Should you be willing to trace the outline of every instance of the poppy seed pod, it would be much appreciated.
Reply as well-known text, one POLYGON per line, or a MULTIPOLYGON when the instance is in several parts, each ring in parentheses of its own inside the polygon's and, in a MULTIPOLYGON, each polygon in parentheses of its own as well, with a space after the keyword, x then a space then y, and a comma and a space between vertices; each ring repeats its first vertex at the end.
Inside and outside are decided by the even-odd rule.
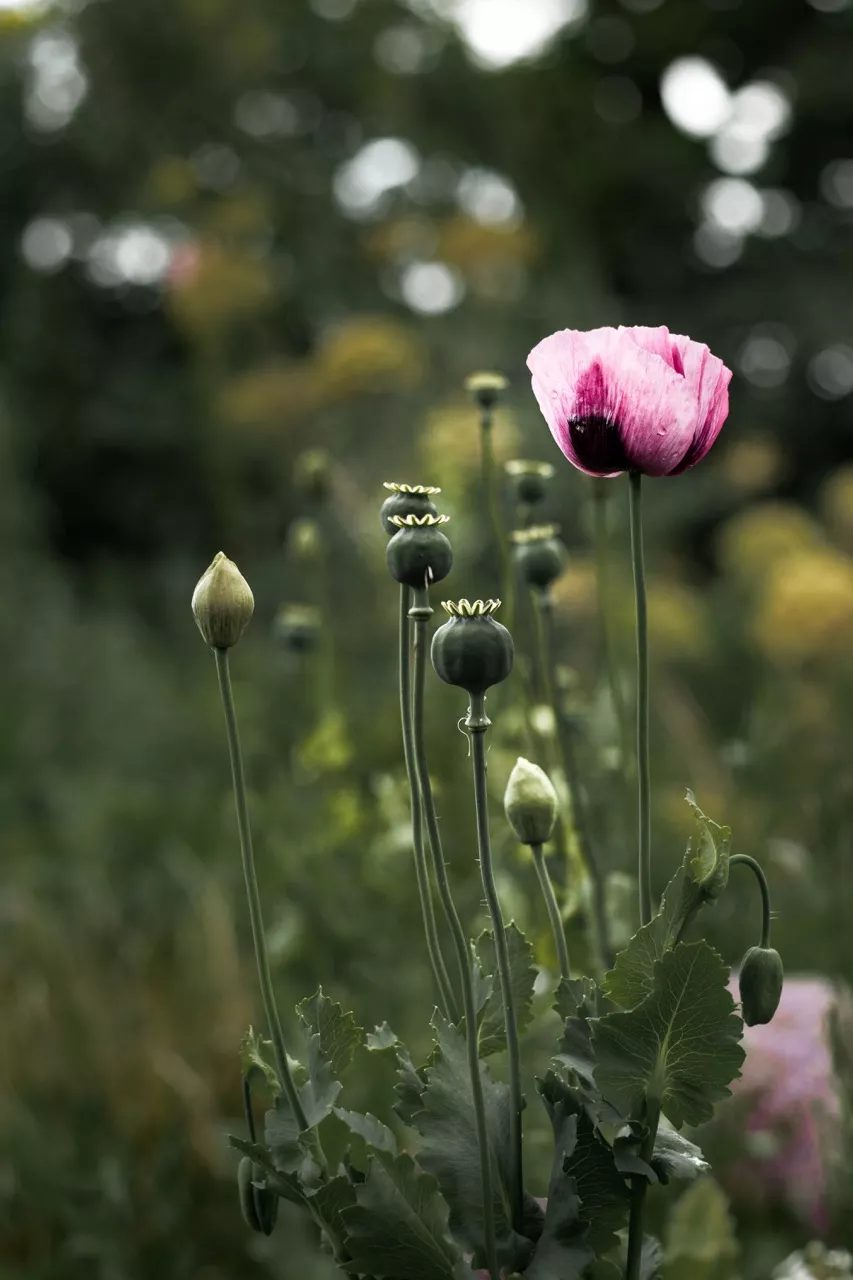
POLYGON ((397 530, 388 542, 386 556, 389 569, 396 581, 417 590, 446 577, 452 567, 453 555, 451 544, 439 527, 448 522, 448 516, 428 514, 419 517, 411 514, 406 516, 390 516, 391 525, 397 530))
POLYGON ((254 609, 254 599, 250 587, 233 562, 220 551, 198 582, 192 596, 192 610, 199 629, 207 644, 213 649, 227 649, 236 644, 251 619, 254 609))
POLYGON ((559 525, 535 526, 514 532, 511 536, 514 546, 514 558, 525 581, 531 586, 544 589, 550 586, 562 573, 566 562, 566 550, 564 545, 557 537, 559 525))
POLYGON ((739 975, 739 988, 743 1019, 747 1026, 762 1025, 770 1022, 778 1009, 782 992, 784 976, 783 964, 779 953, 773 948, 754 946, 748 950, 742 963, 739 975))
POLYGON ((274 622, 274 635, 283 648, 295 654, 310 653, 316 649, 321 629, 321 614, 317 608, 309 605, 289 604, 281 607, 274 622))
POLYGON ((394 517, 437 515, 437 508, 432 500, 433 496, 441 492, 440 488, 433 486, 413 485, 385 482, 383 487, 391 491, 383 503, 380 512, 380 518, 385 531, 390 537, 396 533, 398 527, 392 522, 394 517))
POLYGON ((469 602, 463 599, 456 602, 442 602, 442 607, 451 616, 434 634, 431 650, 432 663, 437 674, 447 683, 465 689, 470 695, 483 695, 488 688, 505 680, 513 669, 514 645, 509 631, 492 616, 502 602, 495 600, 469 602))
POLYGON ((471 395, 477 405, 484 409, 492 408, 499 399, 501 394, 509 385, 507 378, 497 372, 478 372, 469 376, 464 383, 465 390, 471 395))
POLYGON ((558 798, 552 783, 545 772, 538 766, 520 756, 509 778, 504 798, 504 805, 506 816, 520 843, 527 845, 541 845, 549 840, 555 827, 558 810, 558 798))
POLYGON ((554 467, 548 463, 515 459, 505 463, 505 470, 513 483, 517 500, 522 503, 532 507, 542 501, 546 495, 548 483, 555 473, 554 467))

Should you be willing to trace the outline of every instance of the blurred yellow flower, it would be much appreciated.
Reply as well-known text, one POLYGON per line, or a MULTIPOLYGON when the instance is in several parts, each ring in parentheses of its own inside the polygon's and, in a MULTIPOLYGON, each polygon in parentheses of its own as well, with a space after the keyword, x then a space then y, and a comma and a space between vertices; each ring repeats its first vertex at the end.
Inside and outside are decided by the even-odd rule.
POLYGON ((768 501, 744 509, 728 520, 721 530, 718 541, 719 559, 725 571, 743 580, 760 578, 770 571, 779 560, 802 551, 818 550, 823 544, 823 537, 819 526, 805 511, 795 504, 779 501, 768 501))
POLYGON ((271 228, 269 203, 265 194, 257 188, 241 187, 239 193, 221 197, 207 208, 204 219, 204 230, 210 238, 232 242, 243 237, 251 237, 266 234, 271 228))
MULTIPOLYGON (((429 411, 426 418, 425 429, 420 435, 420 462, 424 473, 441 485, 451 489, 478 473, 481 463, 481 431, 479 423, 479 410, 468 401, 459 399, 447 402, 429 411)), ((498 405, 493 411, 491 432, 494 452, 499 464, 515 454, 518 447, 519 433, 514 415, 507 407, 498 405)))
POLYGON ((172 278, 170 296, 171 307, 179 323, 197 337, 209 337, 266 308, 274 298, 274 289, 268 266, 253 257, 230 250, 212 241, 199 243, 177 277, 172 278))
POLYGON ((784 459, 776 441, 769 437, 757 435, 732 442, 720 458, 720 469, 727 484, 746 493, 759 493, 772 487, 779 479, 783 469, 784 459))
POLYGON ((308 364, 287 364, 283 362, 271 362, 233 378, 223 386, 219 398, 219 409, 224 419, 236 426, 272 430, 315 409, 319 401, 318 384, 308 364))
POLYGON ((678 660, 702 655, 707 649, 709 625, 703 600, 698 592, 682 583, 662 580, 650 581, 648 593, 649 630, 652 656, 678 660))
POLYGON ((535 258, 539 246, 536 238, 530 230, 524 227, 486 226, 460 215, 450 219, 440 227, 436 257, 463 270, 474 268, 486 262, 508 260, 525 265, 535 258))
POLYGON ((847 464, 834 472, 826 479, 821 487, 819 498, 820 509, 833 534, 847 547, 853 546, 853 464, 847 464))
POLYGON ((349 319, 328 332, 314 358, 316 375, 327 395, 343 397, 365 391, 406 390, 420 382, 425 372, 425 357, 419 338, 413 329, 390 317, 379 315, 363 314, 349 319))
POLYGON ((145 185, 145 194, 151 201, 160 206, 173 206, 185 204, 195 195, 197 188, 196 179, 192 167, 186 158, 179 156, 166 156, 157 162, 149 172, 145 185))
POLYGON ((802 550, 777 562, 768 576, 753 622, 754 639, 761 650, 771 661, 784 665, 801 662, 811 658, 831 657, 843 649, 847 652, 853 639, 853 561, 836 550, 802 550))

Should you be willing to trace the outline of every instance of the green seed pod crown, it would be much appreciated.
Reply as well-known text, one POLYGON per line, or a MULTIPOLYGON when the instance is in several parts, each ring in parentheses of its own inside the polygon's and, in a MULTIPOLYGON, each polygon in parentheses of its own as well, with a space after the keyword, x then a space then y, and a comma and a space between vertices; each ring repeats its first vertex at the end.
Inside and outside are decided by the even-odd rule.
POLYGON ((528 845, 544 844, 550 839, 556 823, 558 808, 558 799, 553 785, 545 772, 538 766, 520 756, 510 775, 504 798, 505 813, 520 843, 528 845))
POLYGON ((431 650, 432 663, 437 674, 445 682, 465 689, 469 694, 478 695, 507 678, 513 668, 514 646, 510 632, 492 616, 502 602, 495 600, 469 602, 464 600, 442 602, 442 607, 451 616, 434 634, 431 650))
POLYGON ((747 951, 741 966, 739 977, 739 989, 744 1022, 749 1026, 766 1024, 771 1021, 779 1006, 783 986, 784 972, 781 957, 775 949, 755 946, 747 951))
POLYGON ((505 471, 513 482, 518 501, 530 505, 535 505, 542 501, 546 495, 548 483, 555 473, 554 467, 548 463, 517 459, 506 462, 505 471))
POLYGON ((391 537, 396 533, 398 527, 393 522, 394 517, 437 515, 437 508, 432 500, 433 496, 441 492, 440 488, 432 486, 400 484, 392 482, 385 482, 383 487, 391 492, 383 503, 380 512, 381 523, 386 533, 391 537))
POLYGON ((566 562, 566 548, 557 537, 559 525, 543 525, 517 531, 511 535, 514 546, 514 558, 525 581, 531 586, 544 589, 551 585, 562 573, 566 562))
POLYGON ((386 554, 389 570, 397 582, 415 589, 421 589, 427 584, 445 579, 452 566, 453 556, 451 544, 441 530, 441 526, 448 522, 448 516, 427 514, 421 516, 410 514, 405 516, 395 515, 390 517, 391 526, 397 530, 388 542, 386 554))

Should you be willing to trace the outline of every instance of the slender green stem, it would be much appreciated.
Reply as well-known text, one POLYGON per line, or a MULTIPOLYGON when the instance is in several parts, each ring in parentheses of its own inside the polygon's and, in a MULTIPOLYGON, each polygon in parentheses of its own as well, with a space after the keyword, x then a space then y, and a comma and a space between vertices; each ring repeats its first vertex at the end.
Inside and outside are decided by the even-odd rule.
POLYGON ((478 1048, 477 1012, 473 989, 471 955, 450 888, 432 792, 424 743, 424 693, 426 662, 426 625, 432 610, 417 592, 412 614, 415 620, 413 722, 414 754, 417 778, 439 894, 448 923, 457 958, 465 1021, 465 1036, 477 1133, 483 1202, 484 1244, 487 1267, 492 1280, 499 1280, 495 1230, 494 1198, 492 1176, 492 1157, 489 1143, 478 1048))
MULTIPOLYGON (((504 1014, 508 1055, 509 1088, 512 1108, 509 1150, 510 1174, 510 1190, 513 1224, 517 1232, 521 1230, 523 1218, 523 1182, 522 1115, 524 1104, 521 1083, 519 1038, 513 996, 511 968, 505 927, 494 875, 489 830, 485 736, 487 724, 469 724, 472 756, 479 858, 483 885, 494 934, 495 950, 504 1014)), ((473 697, 468 722, 486 719, 475 712, 482 710, 482 694, 477 708, 473 697)))
POLYGON ((309 1124, 291 1074, 274 993, 264 930, 260 897, 255 866, 241 749, 232 689, 227 649, 214 649, 216 665, 225 719, 233 782, 243 869, 248 901, 253 942, 264 1011, 272 1043, 278 1076, 300 1130, 308 1130, 309 1124))
POLYGON ((770 946, 771 924, 771 904, 769 886, 763 869, 759 863, 749 855, 737 854, 730 858, 729 866, 744 865, 750 868, 757 879, 762 899, 762 929, 760 946, 765 949, 770 946))
POLYGON ((650 784, 649 733, 649 675, 647 610, 642 521, 642 474, 631 470, 629 478, 631 540, 636 609, 637 672, 637 744, 639 848, 638 869, 641 925, 649 923, 652 917, 650 784))
POLYGON ((504 624, 512 631, 514 619, 515 593, 514 568, 509 555, 506 534, 502 523, 494 460, 492 414, 492 406, 483 406, 481 412, 481 456, 483 485, 489 517, 499 557, 500 569, 500 594, 502 599, 504 624))
MULTIPOLYGON (((649 1183, 647 1178, 637 1175, 632 1181, 628 1234, 626 1280, 639 1280, 641 1273, 642 1251, 644 1236, 643 1224, 646 1198, 649 1183)), ((660 1105, 654 1098, 647 1098, 646 1117, 647 1133, 639 1152, 640 1159, 648 1164, 652 1160, 660 1115, 660 1105)))
POLYGON ((571 975, 569 956, 562 920, 545 860, 543 845, 534 843, 531 847, 535 868, 547 909, 552 930, 562 978, 569 979, 571 975))
POLYGON ((436 923, 429 872, 424 845, 423 816, 414 763, 411 682, 411 622, 409 616, 411 593, 409 586, 400 585, 399 637, 399 690, 404 756, 409 788, 415 870, 429 958, 445 1015, 456 1024, 460 1017, 453 988, 448 975, 442 951, 436 923))
POLYGON ((609 481, 593 477, 593 510, 594 542, 598 591, 599 626, 602 661, 617 724, 617 730, 621 753, 623 771, 630 766, 629 738, 625 700, 614 648, 611 639, 608 614, 611 597, 610 572, 610 559, 608 542, 607 513, 608 494, 604 487, 609 481))
POLYGON ((571 725, 568 723, 556 694, 555 668, 556 662, 552 605, 550 597, 546 592, 536 590, 533 594, 533 607, 535 620, 538 658, 547 701, 552 710, 562 766, 571 797, 573 819, 582 858, 592 885, 595 943, 603 967, 610 963, 610 955, 604 881, 600 867, 594 853, 590 827, 590 821, 575 751, 571 725))

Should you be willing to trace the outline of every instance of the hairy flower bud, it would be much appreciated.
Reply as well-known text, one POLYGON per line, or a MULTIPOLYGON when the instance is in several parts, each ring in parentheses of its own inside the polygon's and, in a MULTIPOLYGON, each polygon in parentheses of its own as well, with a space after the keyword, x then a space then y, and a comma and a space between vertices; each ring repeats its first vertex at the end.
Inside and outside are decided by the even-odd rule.
POLYGON ((743 1019, 747 1026, 762 1025, 770 1022, 778 1009, 782 992, 784 976, 783 963, 776 949, 754 946, 747 951, 741 966, 739 976, 739 988, 743 1019))
POLYGON ((434 634, 431 650, 432 663, 437 674, 445 682, 465 689, 469 694, 478 695, 507 678, 513 668, 514 646, 510 632, 492 616, 500 605, 500 600, 476 601, 443 602, 442 607, 451 617, 434 634))
POLYGON ((398 526, 393 523, 393 517, 413 515, 420 517, 426 515, 437 516, 437 509, 431 497, 441 492, 440 488, 432 486, 400 484, 392 482, 385 482, 383 487, 390 491, 389 495, 383 503, 380 512, 380 517, 383 528, 389 536, 393 536, 397 531, 398 526))
POLYGON ((520 756, 510 775, 504 798, 504 805, 506 816, 520 843, 528 845, 538 845, 546 843, 553 833, 558 811, 558 801, 556 792, 548 776, 540 767, 520 756))
POLYGON ((544 589, 551 585, 562 573, 566 562, 566 550, 564 545, 557 537, 558 525, 544 525, 516 531, 511 536, 514 547, 514 558, 524 580, 531 586, 544 589))
POLYGON ((227 649, 236 644, 251 619, 254 609, 254 599, 250 588, 235 564, 220 551, 197 583, 192 599, 192 610, 199 629, 207 644, 213 649, 227 649))
POLYGON ((390 517, 391 526, 397 530, 387 544, 386 557, 389 569, 393 577, 400 583, 415 589, 421 589, 433 582, 437 582, 446 577, 452 567, 453 555, 451 544, 441 530, 441 526, 448 522, 448 517, 429 514, 419 516, 410 514, 406 516, 395 515, 390 517))
POLYGON ((546 495, 548 483, 555 473, 555 469, 551 464, 535 461, 515 459, 505 463, 505 471, 513 482, 517 501, 532 506, 542 501, 546 495))

